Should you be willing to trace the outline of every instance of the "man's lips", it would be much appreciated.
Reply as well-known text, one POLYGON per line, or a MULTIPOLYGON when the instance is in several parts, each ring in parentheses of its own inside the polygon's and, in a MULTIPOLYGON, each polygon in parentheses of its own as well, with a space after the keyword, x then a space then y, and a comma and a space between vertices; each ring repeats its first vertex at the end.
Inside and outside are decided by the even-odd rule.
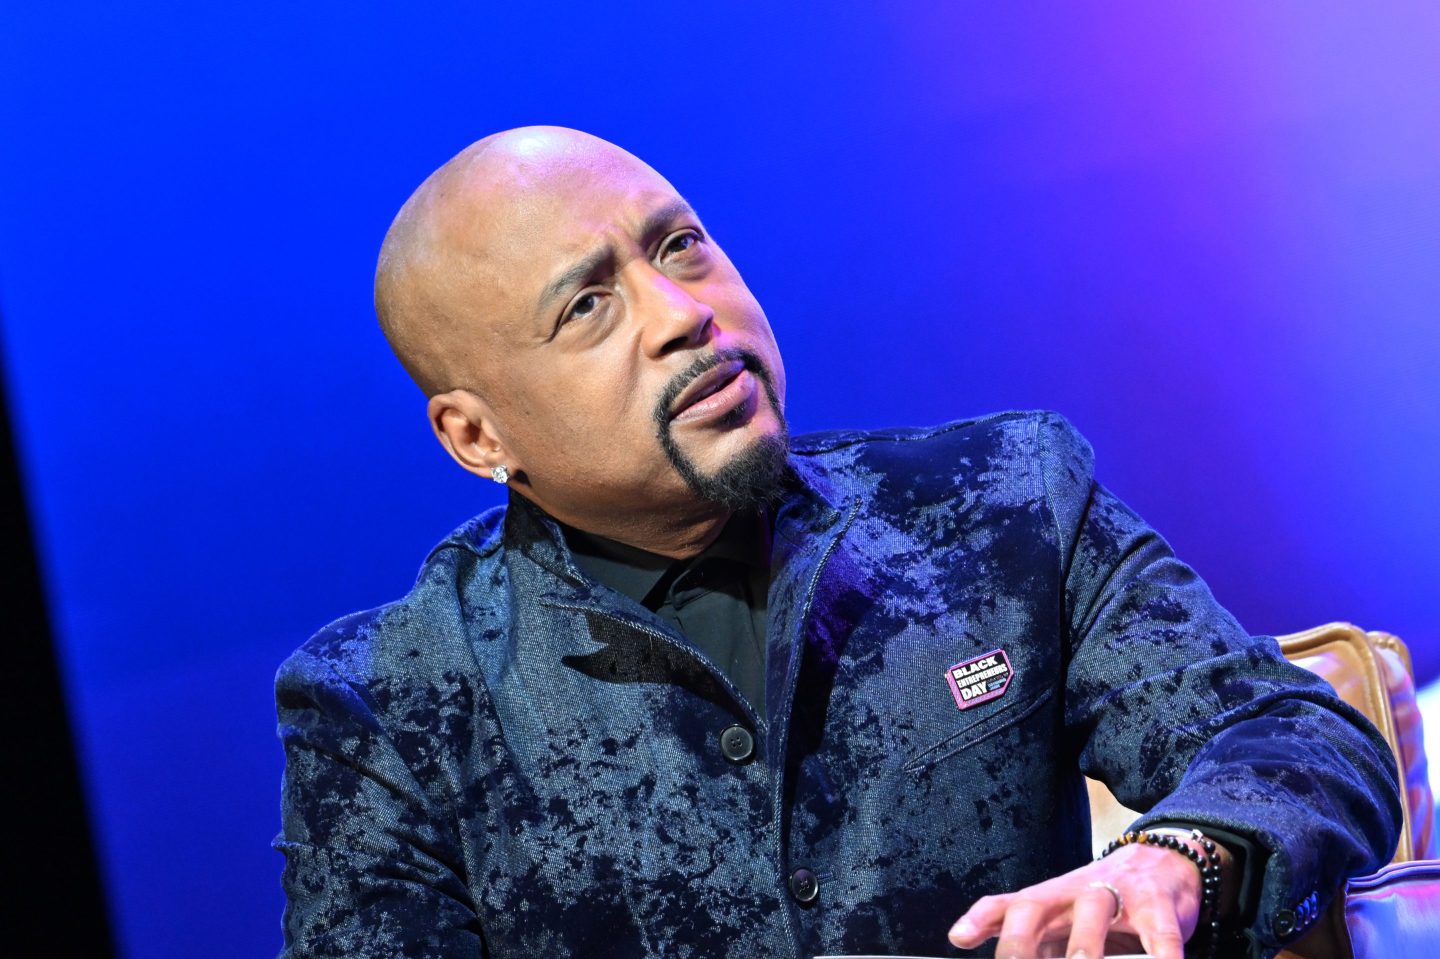
POLYGON ((675 400, 670 409, 671 420, 681 417, 691 407, 723 389, 741 373, 745 370, 745 362, 737 359, 722 362, 703 373, 690 383, 675 400))

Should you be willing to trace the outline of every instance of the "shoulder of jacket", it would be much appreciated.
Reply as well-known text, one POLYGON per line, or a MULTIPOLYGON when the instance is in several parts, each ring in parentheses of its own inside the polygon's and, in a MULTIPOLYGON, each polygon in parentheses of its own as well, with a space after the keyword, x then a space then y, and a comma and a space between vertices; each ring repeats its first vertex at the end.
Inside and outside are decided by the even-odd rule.
POLYGON ((796 438, 792 461, 799 474, 845 498, 858 497, 861 501, 908 503, 911 507, 938 506, 960 499, 993 507, 1013 506, 1045 498, 1058 489, 1084 486, 1090 479, 1089 447, 1064 417, 1050 411, 1007 411, 981 417, 959 420, 931 427, 819 433, 796 438))
MULTIPOLYGON (((337 679, 363 686, 382 676, 412 669, 405 660, 418 660, 437 666, 446 659, 445 647, 466 643, 476 624, 463 612, 462 596, 467 580, 498 577, 503 566, 501 543, 504 507, 496 507, 462 524, 429 552, 411 589, 401 598, 379 606, 347 614, 323 626, 283 662, 277 674, 277 683, 329 683, 337 679)), ((471 611, 471 619, 484 619, 483 615, 471 611)))
POLYGON ((480 558, 499 556, 501 548, 504 523, 507 507, 498 505, 474 517, 462 524, 438 543, 427 556, 419 578, 423 580, 425 569, 448 551, 456 550, 468 553, 480 558))
POLYGON ((868 430, 841 430, 817 432, 794 437, 791 451, 798 457, 820 457, 856 446, 866 446, 877 452, 887 445, 898 447, 916 443, 939 445, 954 442, 968 442, 988 436, 1003 437, 1012 441, 1037 441, 1046 446, 1084 441, 1062 414, 1046 410, 1004 411, 983 416, 956 420, 929 427, 904 427, 868 430))

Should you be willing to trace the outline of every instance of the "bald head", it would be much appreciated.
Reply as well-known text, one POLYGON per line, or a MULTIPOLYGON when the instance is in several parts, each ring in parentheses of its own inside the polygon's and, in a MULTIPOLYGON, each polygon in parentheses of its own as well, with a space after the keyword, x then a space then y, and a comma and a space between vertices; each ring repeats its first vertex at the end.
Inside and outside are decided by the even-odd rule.
POLYGON ((621 169, 674 190, 655 171, 621 148, 587 133, 560 127, 532 126, 496 133, 470 145, 428 177, 402 207, 382 243, 375 280, 375 304, 381 327, 401 363, 427 396, 460 387, 483 394, 495 364, 505 356, 494 311, 494 292, 514 286, 514 267, 536 253, 535 244, 544 240, 542 226, 570 199, 597 179, 621 169))
POLYGON ((468 147, 425 181, 400 211, 384 241, 376 276, 376 311, 396 353, 428 397, 427 417, 437 438, 459 465, 477 476, 498 479, 563 523, 666 555, 693 555, 716 535, 729 509, 757 502, 784 460, 784 371, 772 331, 758 302, 698 216, 663 177, 629 153, 593 136, 562 128, 528 127, 496 134, 468 147))

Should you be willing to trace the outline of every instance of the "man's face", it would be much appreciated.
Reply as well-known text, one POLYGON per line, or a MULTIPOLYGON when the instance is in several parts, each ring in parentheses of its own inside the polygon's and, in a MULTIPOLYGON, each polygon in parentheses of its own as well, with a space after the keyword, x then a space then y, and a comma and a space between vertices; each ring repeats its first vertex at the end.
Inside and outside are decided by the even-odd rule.
POLYGON ((777 459, 756 454, 784 446, 784 370, 763 310, 697 216, 662 177, 618 149, 612 154, 514 159, 482 227, 488 238, 478 262, 485 298, 472 306, 493 331, 478 374, 507 453, 523 476, 519 488, 552 514, 571 522, 599 511, 626 514, 692 507, 697 498, 734 506, 745 498, 731 496, 750 470, 772 468, 777 459))

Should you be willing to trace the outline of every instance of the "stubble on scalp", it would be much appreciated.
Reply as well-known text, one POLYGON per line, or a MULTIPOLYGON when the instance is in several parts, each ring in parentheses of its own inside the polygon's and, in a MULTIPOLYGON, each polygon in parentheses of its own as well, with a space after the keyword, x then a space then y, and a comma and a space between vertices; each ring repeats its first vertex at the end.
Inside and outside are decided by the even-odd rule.
MULTIPOLYGON (((672 378, 658 400, 653 412, 659 442, 668 460, 695 495, 702 500, 739 512, 752 512, 776 499, 785 476, 789 449, 787 428, 770 373, 754 353, 743 349, 729 349, 699 358, 686 369, 672 378), (675 400, 693 380, 722 362, 740 361, 759 381, 780 425, 780 433, 760 438, 713 473, 704 473, 679 447, 674 439, 670 411, 675 400)), ((737 410, 728 415, 737 418, 743 414, 737 410)), ((722 419, 721 427, 735 424, 722 419)))

